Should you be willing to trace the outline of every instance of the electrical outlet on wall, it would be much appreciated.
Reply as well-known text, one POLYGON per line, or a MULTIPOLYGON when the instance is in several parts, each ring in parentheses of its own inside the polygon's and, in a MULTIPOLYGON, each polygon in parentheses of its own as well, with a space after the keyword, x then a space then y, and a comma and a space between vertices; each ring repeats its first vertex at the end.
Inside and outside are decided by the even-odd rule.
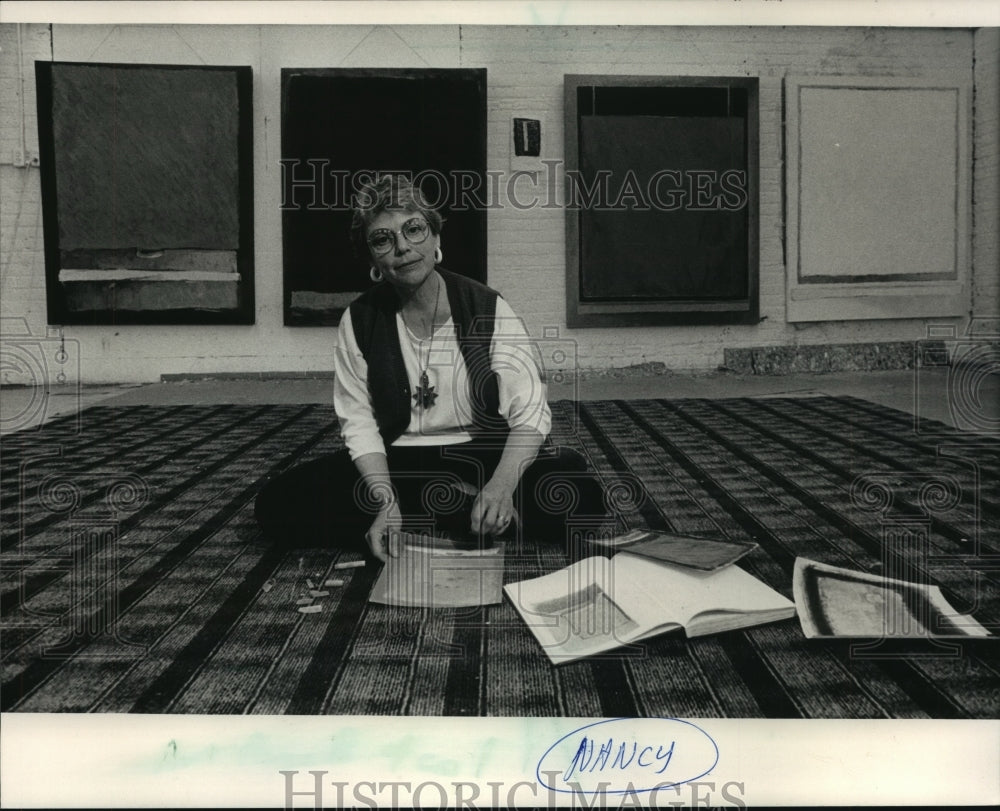
POLYGON ((13 160, 13 166, 17 168, 35 167, 37 168, 40 164, 39 154, 36 152, 18 150, 14 153, 13 160))

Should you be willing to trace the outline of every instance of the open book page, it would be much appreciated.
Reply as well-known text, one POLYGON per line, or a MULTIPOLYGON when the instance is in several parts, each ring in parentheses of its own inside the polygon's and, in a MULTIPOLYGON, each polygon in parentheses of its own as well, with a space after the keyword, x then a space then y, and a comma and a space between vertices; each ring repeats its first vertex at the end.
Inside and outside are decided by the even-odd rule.
POLYGON ((628 596, 624 591, 616 596, 616 587, 610 576, 610 561, 603 557, 590 557, 545 576, 506 585, 504 590, 553 663, 566 662, 620 646, 641 635, 644 629, 617 599, 628 596))
POLYGON ((487 605, 501 603, 504 563, 504 549, 502 543, 483 550, 446 549, 404 544, 399 557, 390 558, 383 568, 372 590, 368 601, 385 605, 438 608, 487 605))
POLYGON ((798 558, 794 568, 793 587, 803 631, 807 637, 929 638, 955 636, 984 637, 991 635, 973 617, 957 612, 945 598, 939 587, 905 581, 864 573, 798 558))
POLYGON ((622 552, 610 560, 595 555, 549 575, 508 585, 504 589, 553 662, 569 661, 683 627, 689 637, 735 629, 791 617, 795 614, 795 604, 751 575, 734 566, 713 572, 701 572, 622 552))
POLYGON ((711 573, 670 564, 622 551, 611 560, 611 577, 614 593, 629 595, 623 600, 634 619, 650 634, 665 623, 683 625, 689 637, 735 629, 794 616, 795 604, 761 581, 736 566, 729 566, 711 573))

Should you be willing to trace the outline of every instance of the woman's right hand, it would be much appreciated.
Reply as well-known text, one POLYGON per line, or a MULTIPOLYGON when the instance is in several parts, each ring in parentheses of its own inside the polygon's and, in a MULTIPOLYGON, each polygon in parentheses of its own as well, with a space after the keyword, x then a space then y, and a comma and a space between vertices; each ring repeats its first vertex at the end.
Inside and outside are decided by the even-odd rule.
POLYGON ((366 535, 366 539, 373 555, 385 563, 389 557, 398 557, 400 542, 399 534, 402 524, 401 514, 397 503, 393 500, 380 509, 366 535))

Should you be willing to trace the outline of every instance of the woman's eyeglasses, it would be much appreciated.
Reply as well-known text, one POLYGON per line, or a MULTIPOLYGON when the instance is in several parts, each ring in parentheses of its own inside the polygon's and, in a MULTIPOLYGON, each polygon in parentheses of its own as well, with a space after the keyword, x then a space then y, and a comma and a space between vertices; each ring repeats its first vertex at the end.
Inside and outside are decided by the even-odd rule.
POLYGON ((423 218, 413 218, 404 222, 398 233, 386 228, 379 228, 370 233, 367 238, 367 244, 376 256, 384 255, 393 249, 396 244, 395 234, 399 233, 410 245, 420 244, 426 240, 430 232, 429 224, 423 218))

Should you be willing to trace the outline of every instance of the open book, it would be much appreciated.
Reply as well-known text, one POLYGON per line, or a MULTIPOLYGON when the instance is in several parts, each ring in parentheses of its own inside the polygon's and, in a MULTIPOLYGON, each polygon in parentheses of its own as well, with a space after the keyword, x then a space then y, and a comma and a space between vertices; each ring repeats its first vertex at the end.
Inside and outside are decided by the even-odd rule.
POLYGON ((568 662, 683 627, 689 638, 736 629, 794 617, 795 604, 736 565, 712 572, 701 572, 623 552, 609 559, 595 555, 549 575, 506 585, 504 590, 553 663, 568 662))

